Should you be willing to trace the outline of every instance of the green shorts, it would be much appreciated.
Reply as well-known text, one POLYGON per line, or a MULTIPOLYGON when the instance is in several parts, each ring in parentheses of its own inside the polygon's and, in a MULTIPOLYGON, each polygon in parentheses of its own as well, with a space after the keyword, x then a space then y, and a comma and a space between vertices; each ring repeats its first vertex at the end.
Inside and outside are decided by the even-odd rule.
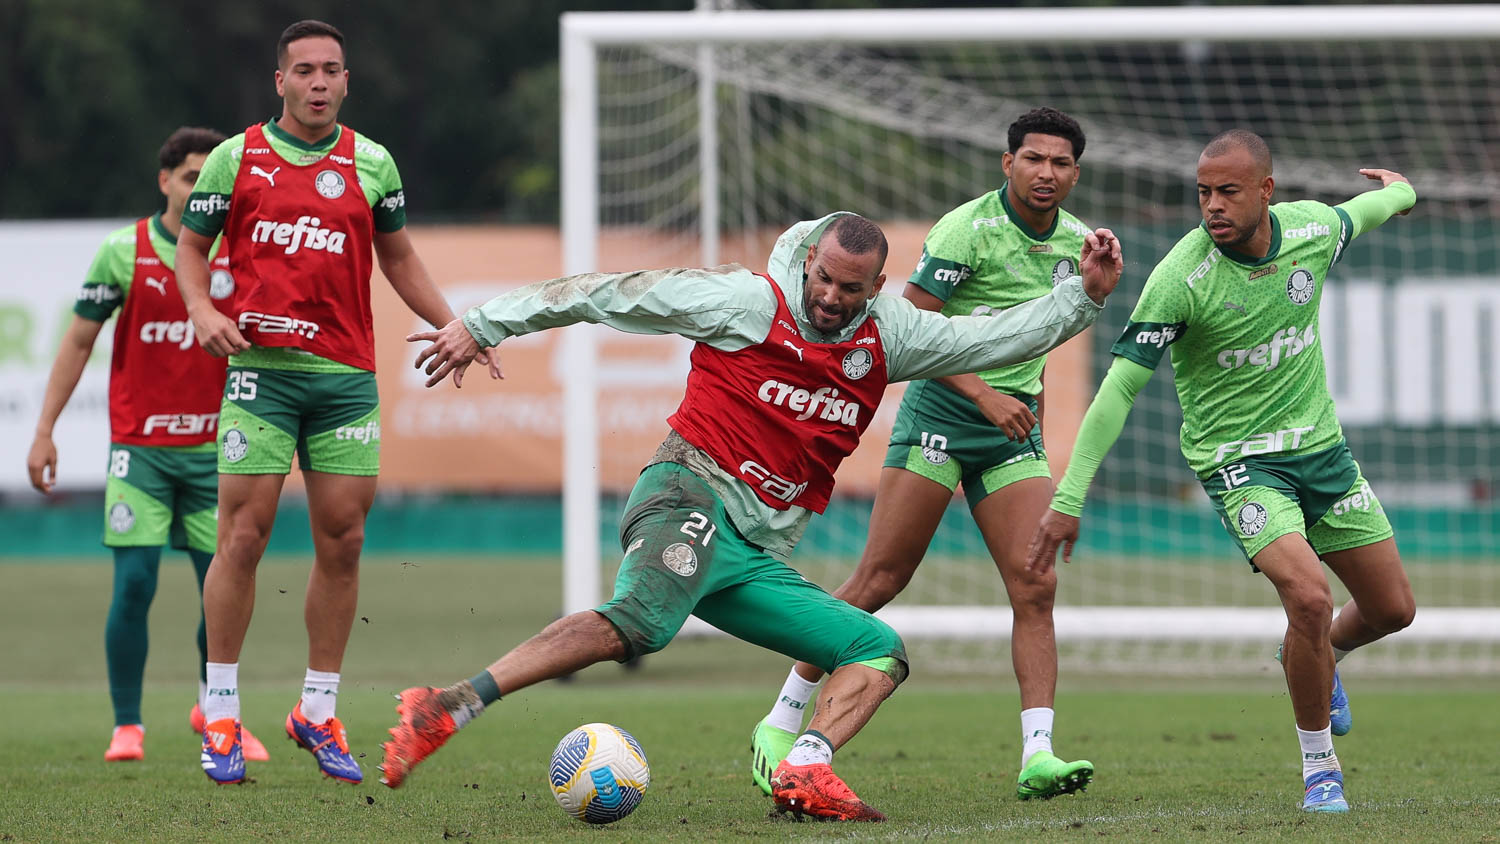
POLYGON ((212 552, 216 549, 217 513, 217 477, 213 444, 207 443, 201 446, 163 447, 111 444, 104 503, 105 526, 103 543, 108 547, 161 547, 170 543, 173 548, 212 552))
POLYGON ((706 482, 679 464, 659 463, 645 468, 632 491, 622 520, 621 541, 624 554, 611 600, 596 609, 616 627, 627 646, 627 659, 663 649, 692 614, 731 635, 830 671, 845 664, 893 658, 899 665, 898 683, 905 677, 906 655, 901 638, 885 622, 832 596, 759 547, 747 542, 729 521, 722 503, 706 482))
POLYGON ((1302 535, 1319 555, 1372 544, 1394 536, 1383 509, 1344 442, 1331 448, 1302 456, 1250 458, 1223 466, 1201 481, 1228 532, 1249 560, 1279 537, 1292 533, 1302 535))
POLYGON ((365 371, 313 372, 231 365, 228 369, 220 419, 218 471, 224 474, 289 474, 294 451, 301 469, 344 475, 372 476, 378 474, 381 443, 378 394, 374 373, 365 371))
MULTIPOLYGON (((971 510, 984 498, 1006 486, 1028 478, 1051 478, 1038 424, 1023 441, 1013 441, 984 416, 971 401, 933 381, 920 381, 911 383, 898 410, 884 466, 902 468, 955 490, 961 482, 971 510)), ((1038 406, 1034 396, 1013 394, 1035 413, 1038 406)))

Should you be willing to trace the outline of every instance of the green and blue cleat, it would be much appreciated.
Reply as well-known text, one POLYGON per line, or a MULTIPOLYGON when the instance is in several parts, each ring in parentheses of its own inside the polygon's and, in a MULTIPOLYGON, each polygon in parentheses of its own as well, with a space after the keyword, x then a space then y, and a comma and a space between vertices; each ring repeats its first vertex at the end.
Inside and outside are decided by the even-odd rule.
POLYGON ((1342 774, 1338 771, 1319 771, 1308 777, 1305 781, 1306 792, 1301 807, 1305 812, 1330 813, 1348 813, 1349 807, 1344 794, 1342 774))
MULTIPOLYGON (((1330 705, 1330 730, 1333 736, 1342 736, 1348 734, 1352 729, 1352 712, 1348 698, 1341 681, 1337 668, 1335 668, 1330 705)), ((1275 658, 1278 662, 1282 662, 1282 646, 1278 646, 1275 658)))
POLYGON ((797 737, 795 734, 770 725, 764 720, 753 729, 751 742, 752 762, 752 781, 766 796, 773 796, 771 780, 777 768, 789 753, 797 737))
POLYGON ((1050 751, 1039 751, 1030 758, 1018 777, 1017 794, 1022 801, 1037 798, 1046 800, 1058 796, 1084 791, 1091 782, 1094 772, 1094 767, 1091 762, 1084 760, 1069 763, 1059 759, 1050 751))
POLYGON ((1330 709, 1330 728, 1333 736, 1344 736, 1352 730, 1352 713, 1347 695, 1341 682, 1338 671, 1334 671, 1330 709))

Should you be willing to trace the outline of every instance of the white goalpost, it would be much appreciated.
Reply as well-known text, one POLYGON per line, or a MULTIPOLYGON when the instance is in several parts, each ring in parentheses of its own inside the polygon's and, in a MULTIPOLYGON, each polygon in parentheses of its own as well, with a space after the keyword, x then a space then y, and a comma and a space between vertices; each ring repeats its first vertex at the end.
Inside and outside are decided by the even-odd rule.
MULTIPOLYGON (((1127 247, 1126 279, 1072 363, 1049 365, 1047 394, 1075 418, 1108 364, 1108 351, 1155 261, 1198 220, 1191 176, 1201 144, 1219 130, 1241 125, 1266 135, 1276 158, 1277 200, 1341 201, 1367 188, 1358 167, 1399 169, 1417 186, 1420 211, 1357 240, 1329 281, 1321 327, 1330 380, 1351 447, 1392 519, 1420 607, 1414 625, 1357 660, 1358 670, 1389 673, 1500 673, 1500 151, 1500 5, 773 11, 719 4, 684 13, 568 13, 561 16, 562 224, 565 273, 735 261, 762 270, 771 239, 788 224, 842 207, 879 220, 893 240, 887 291, 898 295, 928 227, 951 207, 1001 185, 1006 126, 1024 110, 1048 104, 1076 116, 1088 134, 1081 181, 1065 205, 1090 224, 1113 227, 1127 247)), ((1234 674, 1262 667, 1286 626, 1272 589, 1238 557, 1177 450, 1178 406, 1164 366, 1137 404, 1092 493, 1074 563, 1062 569, 1055 618, 1063 663, 1088 670, 1234 674)), ((681 393, 687 345, 673 338, 628 339, 595 325, 568 328, 558 368, 565 398, 563 611, 597 606, 620 551, 612 539, 623 498, 681 393)), ((1008 672, 1009 606, 1000 580, 959 498, 907 591, 882 613, 930 666, 1008 672)), ((816 517, 792 564, 830 591, 852 571, 863 545, 874 478, 852 479, 847 467, 828 515, 816 517)), ((866 437, 882 453, 898 397, 893 391, 866 437)), ((1069 448, 1048 423, 1054 461, 1069 448)))

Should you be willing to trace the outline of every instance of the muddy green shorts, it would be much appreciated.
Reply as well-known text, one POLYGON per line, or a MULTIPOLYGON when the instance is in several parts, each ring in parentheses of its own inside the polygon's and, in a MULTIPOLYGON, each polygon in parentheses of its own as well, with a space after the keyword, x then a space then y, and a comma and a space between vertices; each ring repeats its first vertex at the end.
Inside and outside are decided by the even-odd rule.
POLYGON ((1373 544, 1394 535, 1386 515, 1345 443, 1333 447, 1306 455, 1250 458, 1223 466, 1201 481, 1228 532, 1250 561, 1275 539, 1293 532, 1303 536, 1317 553, 1322 554, 1373 544))
MULTIPOLYGON (((906 469, 955 490, 961 482, 971 510, 987 496, 1017 481, 1032 478, 1051 478, 1038 425, 1020 442, 1013 441, 985 417, 971 401, 933 381, 917 381, 909 386, 898 411, 884 466, 906 469)), ((1038 406, 1034 396, 1015 395, 1035 413, 1038 406)))
POLYGON ((381 440, 378 393, 374 373, 365 371, 313 372, 231 365, 228 370, 220 418, 218 472, 226 474, 288 474, 294 452, 302 469, 342 475, 374 476, 379 473, 381 440))
POLYGON ((822 590, 785 563, 745 540, 730 523, 721 501, 704 480, 677 463, 658 463, 645 468, 631 493, 622 519, 621 538, 624 554, 612 598, 598 609, 618 630, 627 646, 627 659, 663 649, 692 614, 733 636, 830 671, 845 664, 892 658, 899 662, 898 684, 905 675, 906 656, 901 638, 887 624, 822 590))
POLYGON ((217 479, 213 442, 201 446, 167 447, 111 444, 104 503, 105 526, 103 543, 109 547, 166 546, 212 553, 216 549, 217 479))

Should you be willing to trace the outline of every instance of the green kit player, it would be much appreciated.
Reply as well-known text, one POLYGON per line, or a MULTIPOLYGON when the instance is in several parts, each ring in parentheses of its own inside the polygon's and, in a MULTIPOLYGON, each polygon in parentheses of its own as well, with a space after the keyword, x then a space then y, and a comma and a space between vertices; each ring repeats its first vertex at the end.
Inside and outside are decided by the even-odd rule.
MULTIPOLYGON (((215 546, 217 485, 214 443, 226 365, 197 348, 173 271, 183 211, 207 155, 225 136, 208 128, 182 127, 167 138, 159 153, 158 187, 166 198, 166 210, 113 232, 97 253, 77 298, 74 317, 52 367, 27 468, 34 488, 47 495, 53 488, 58 456, 51 434, 82 373, 104 323, 119 311, 113 343, 109 396, 111 439, 104 509, 104 543, 114 554, 114 587, 104 634, 109 682, 116 723, 105 761, 138 761, 145 757, 141 696, 148 645, 148 612, 155 594, 162 548, 168 544, 188 552, 201 588, 215 546)), ((223 308, 235 287, 222 244, 214 255, 212 301, 223 308)), ((188 718, 195 730, 202 731, 203 669, 200 661, 200 694, 188 718)), ((247 732, 244 756, 253 760, 267 760, 265 748, 247 732)), ((200 656, 206 656, 205 630, 201 620, 197 636, 200 656)))
MULTIPOLYGON (((913 382, 904 394, 882 471, 864 553, 855 572, 833 595, 871 613, 881 609, 903 589, 916 571, 959 484, 1005 583, 1013 611, 1012 657, 1021 697, 1022 757, 1017 792, 1022 799, 1051 797, 1080 790, 1090 782, 1094 769, 1088 761, 1065 763, 1053 755, 1051 741, 1058 662, 1051 611, 1057 586, 1055 571, 1031 572, 1025 568, 1026 541, 1051 499, 1052 485, 1041 437, 1042 374, 1046 358, 1042 357, 986 372, 913 382)), ((927 235, 921 260, 902 294, 919 308, 950 316, 994 314, 1050 293, 1056 284, 1076 274, 1087 227, 1060 207, 1077 181, 1086 138, 1076 120, 1052 108, 1039 108, 1022 115, 1008 129, 1008 151, 1001 160, 1007 183, 947 213, 927 235)), ((752 733, 752 779, 768 795, 771 774, 791 749, 823 670, 804 661, 793 667, 771 711, 752 733)))
POLYGON ((1346 445, 1327 385, 1318 317, 1325 277, 1353 239, 1412 207, 1416 193, 1404 177, 1388 170, 1360 170, 1384 186, 1334 207, 1311 201, 1272 204, 1271 153, 1259 135, 1234 129, 1211 140, 1198 161, 1197 184, 1203 221, 1163 258, 1150 277, 1127 327, 1112 350, 1116 357, 1084 419, 1071 462, 1028 553, 1028 567, 1049 570, 1060 544, 1066 560, 1077 537, 1085 492, 1102 458, 1119 434, 1133 400, 1169 347, 1182 413, 1181 448, 1235 542, 1277 590, 1288 619, 1281 656, 1301 744, 1305 811, 1348 812, 1332 736, 1347 733, 1353 722, 1335 665, 1347 652, 1409 626, 1415 612, 1414 599, 1385 514, 1346 445), (1319 559, 1336 573, 1352 596, 1335 619, 1331 591, 1319 559))

